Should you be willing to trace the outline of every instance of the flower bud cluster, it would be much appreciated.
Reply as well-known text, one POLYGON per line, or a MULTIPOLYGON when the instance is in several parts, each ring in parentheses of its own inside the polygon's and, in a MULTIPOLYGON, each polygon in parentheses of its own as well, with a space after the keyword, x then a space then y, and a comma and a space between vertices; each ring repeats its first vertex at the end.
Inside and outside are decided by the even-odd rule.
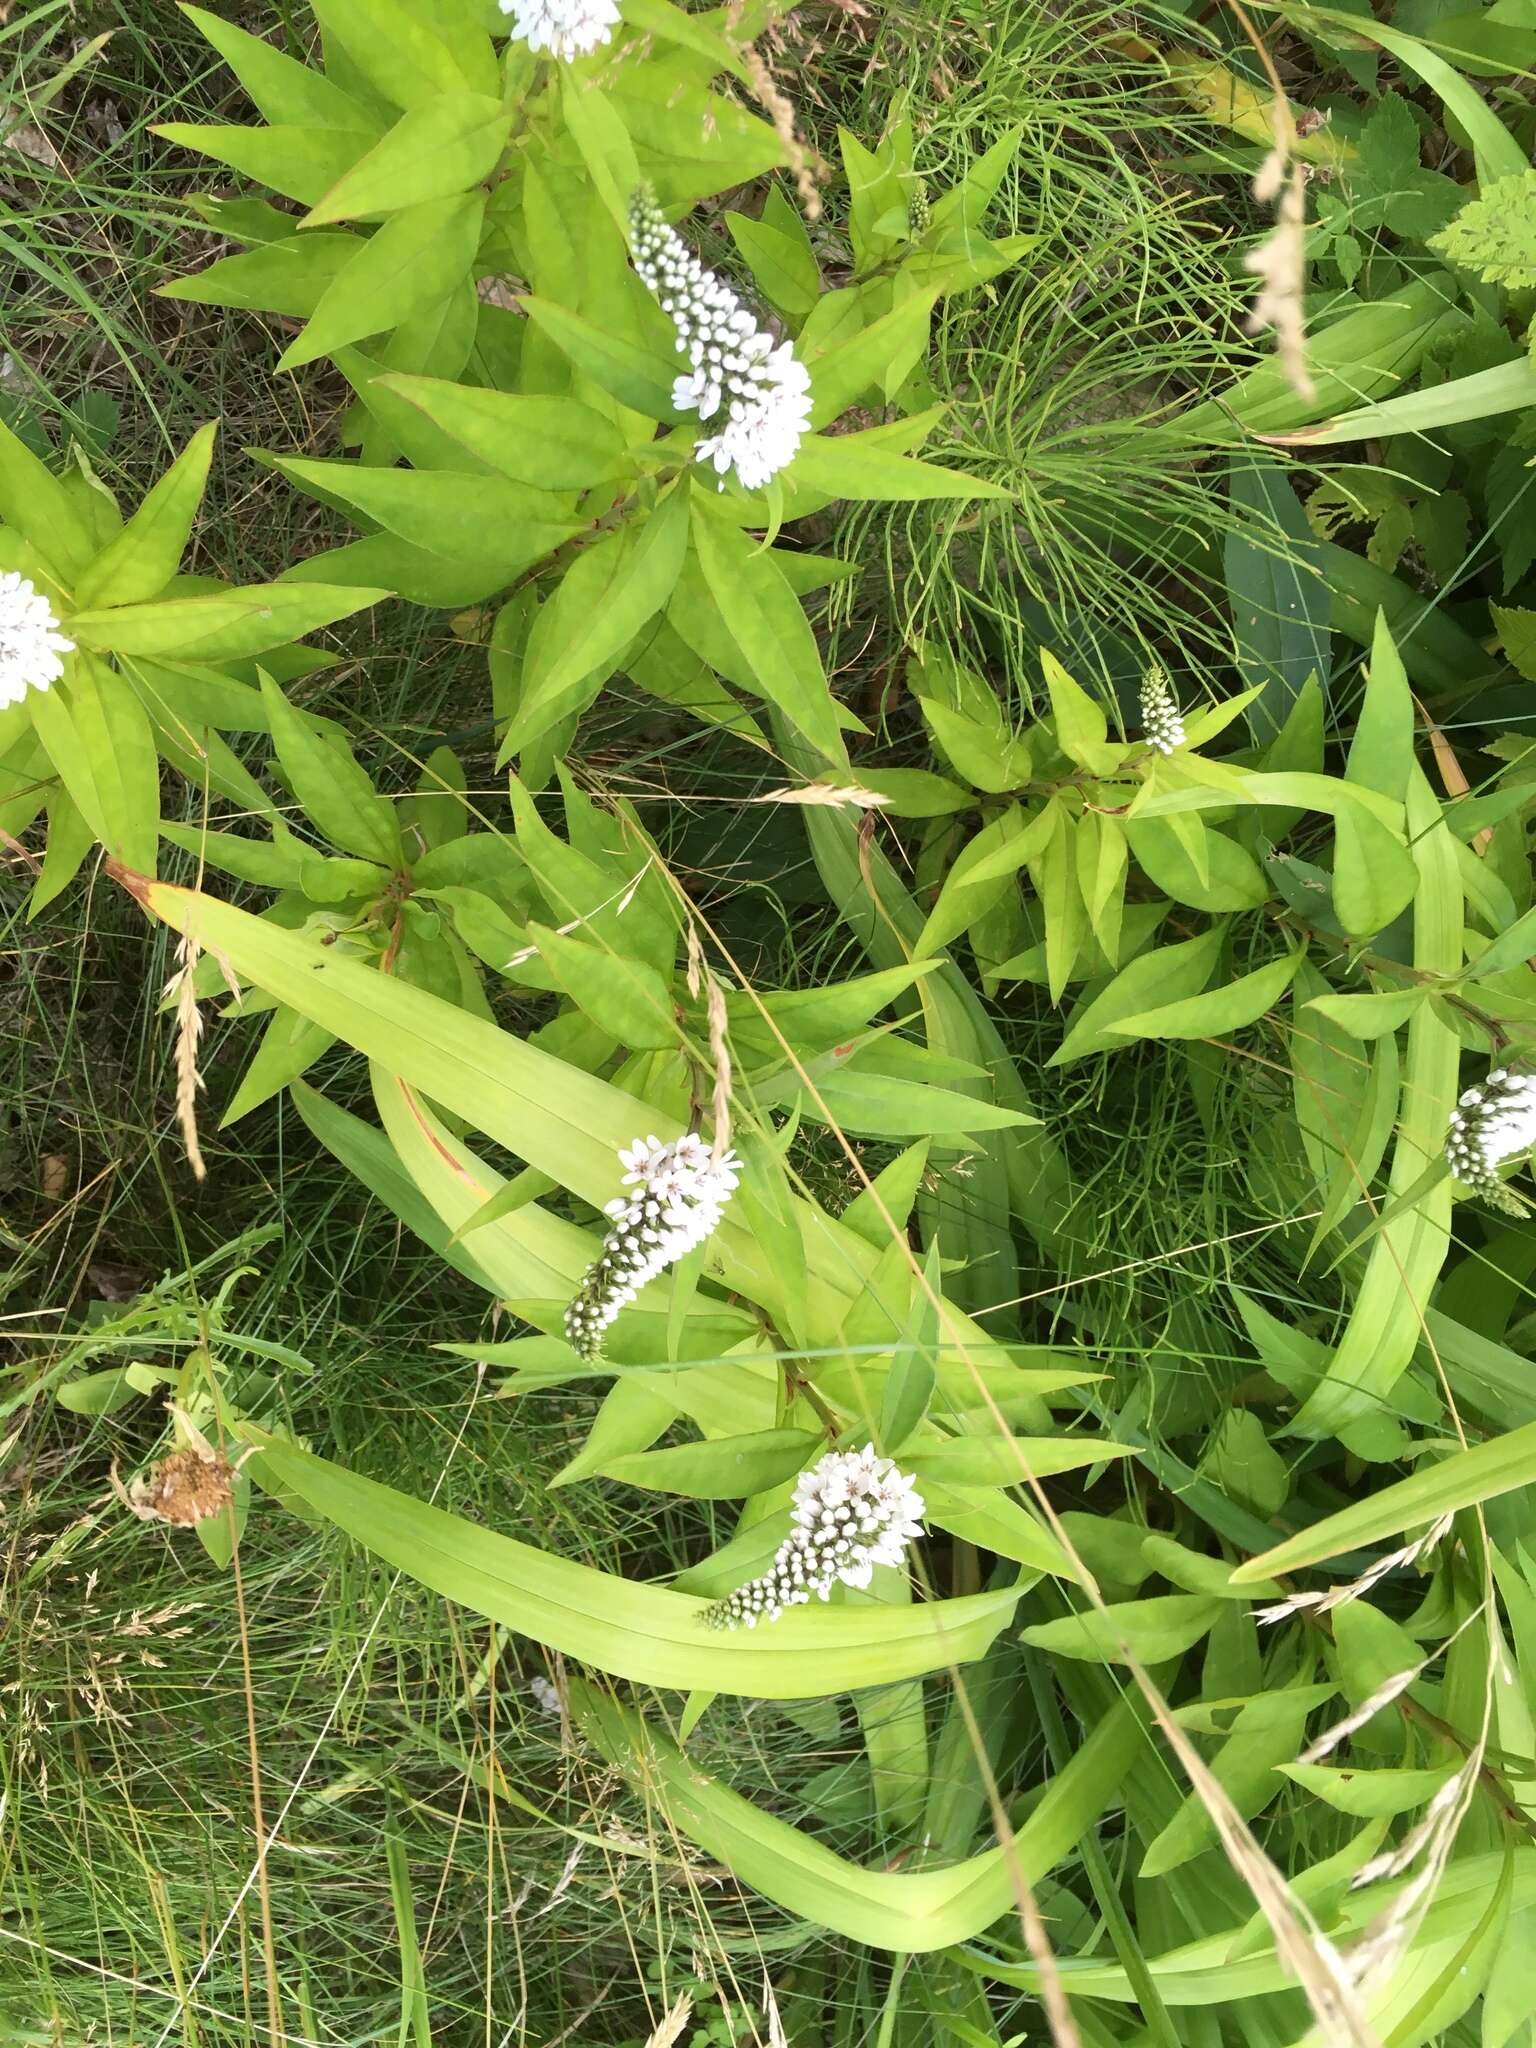
POLYGON ((1153 666, 1142 683, 1140 697, 1141 720, 1146 744, 1156 753, 1169 757, 1185 740, 1185 727, 1166 674, 1160 666, 1153 666))
POLYGON ((691 367, 675 380, 672 397, 678 411, 696 411, 701 420, 720 418, 718 431, 696 444, 696 459, 711 462, 721 482, 733 470, 745 490, 756 490, 793 460, 810 418, 809 374, 788 341, 777 344, 724 281, 707 269, 666 222, 652 193, 643 188, 631 206, 631 248, 636 271, 673 322, 679 350, 691 367))
POLYGON ((21 703, 28 689, 45 690, 64 674, 60 656, 74 651, 74 643, 57 631, 59 622, 46 598, 26 578, 14 571, 0 574, 0 707, 21 703))
POLYGON ((701 1137, 691 1133, 670 1144, 651 1135, 618 1152, 625 1185, 634 1191, 607 1204, 611 1224, 598 1259, 589 1267, 563 1321, 567 1340, 584 1359, 593 1360, 600 1354, 607 1328, 648 1282, 710 1237, 739 1179, 739 1161, 728 1151, 717 1162, 701 1137))
POLYGON ((1497 1170, 1501 1163, 1536 1147, 1536 1075, 1499 1068, 1491 1070, 1484 1081, 1464 1092, 1450 1118, 1445 1147, 1446 1160, 1455 1178, 1511 1213, 1524 1215, 1525 1207, 1507 1192, 1497 1170))
POLYGON ((724 1628, 775 1620, 786 1608, 808 1603, 813 1594, 824 1602, 836 1583, 867 1589, 876 1565, 900 1565, 909 1546, 922 1534, 923 1501, 912 1480, 867 1444, 861 1452, 829 1452, 797 1479, 791 1529, 767 1572, 714 1604, 704 1617, 711 1627, 724 1628))
POLYGON ((533 53, 546 52, 565 63, 587 55, 609 41, 621 18, 615 0, 499 0, 502 12, 513 17, 510 32, 512 40, 525 42, 533 53))

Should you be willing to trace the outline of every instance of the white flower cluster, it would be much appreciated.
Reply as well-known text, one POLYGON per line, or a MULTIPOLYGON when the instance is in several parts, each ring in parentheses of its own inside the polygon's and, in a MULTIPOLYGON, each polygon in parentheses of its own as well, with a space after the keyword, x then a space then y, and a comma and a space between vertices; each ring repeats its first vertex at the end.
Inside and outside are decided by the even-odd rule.
POLYGON ((566 63, 587 55, 610 40, 621 16, 614 0, 498 0, 503 13, 513 17, 510 33, 513 41, 524 41, 534 53, 546 51, 566 63))
POLYGON ((1490 1071, 1484 1082, 1465 1091, 1450 1118, 1445 1147, 1446 1159, 1455 1178, 1510 1212, 1524 1215, 1524 1207, 1507 1192, 1497 1172, 1500 1163, 1536 1147, 1536 1075, 1499 1068, 1490 1071))
POLYGON ((556 1686, 546 1677, 536 1674, 528 1682, 528 1691, 535 1705, 541 1713, 558 1716, 561 1710, 561 1698, 556 1686))
POLYGON ((565 1336, 579 1355, 590 1361, 600 1354, 605 1331, 643 1286, 712 1235, 739 1180, 739 1161, 729 1151, 716 1163, 703 1139, 691 1133, 668 1145, 652 1135, 619 1152, 624 1184, 635 1191, 608 1203, 606 1212, 613 1219, 598 1259, 590 1266, 564 1317, 565 1336))
POLYGON ((21 703, 29 687, 44 691, 64 673, 60 656, 73 651, 74 643, 56 631, 59 623, 46 599, 18 572, 0 573, 0 707, 21 703))
POLYGON ((1166 674, 1160 666, 1154 666, 1148 672, 1141 686, 1140 700, 1141 720, 1146 744, 1156 753, 1169 757, 1185 740, 1185 727, 1166 674))
POLYGON ((809 372, 795 357, 791 342, 775 343, 727 284, 708 270, 667 224, 651 192, 643 187, 631 206, 631 245, 636 271, 674 323, 679 352, 688 358, 691 370, 675 379, 672 401, 679 411, 696 411, 705 422, 724 412, 717 432, 696 444, 696 459, 712 462, 723 490, 725 475, 733 470, 745 490, 756 490, 794 459, 810 417, 809 372))
POLYGON ((911 1479, 867 1444, 861 1452, 830 1452, 797 1479, 792 1526, 767 1572, 714 1604, 704 1617, 711 1627, 755 1626, 759 1620, 775 1620, 788 1607, 807 1603, 813 1594, 825 1602, 837 1581, 858 1588, 869 1587, 875 1565, 900 1565, 908 1546, 921 1535, 924 1504, 911 1479))

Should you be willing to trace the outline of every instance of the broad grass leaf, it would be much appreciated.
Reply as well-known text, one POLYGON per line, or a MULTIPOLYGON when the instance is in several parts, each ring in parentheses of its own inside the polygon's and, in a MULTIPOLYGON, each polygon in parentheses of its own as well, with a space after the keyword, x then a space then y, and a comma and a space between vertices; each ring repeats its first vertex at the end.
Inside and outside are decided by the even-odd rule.
POLYGON ((392 871, 405 858, 393 804, 380 796, 342 738, 330 735, 321 738, 270 678, 262 677, 262 693, 275 749, 285 777, 312 824, 336 847, 392 871))
POLYGON ((623 467, 625 440, 613 422, 569 396, 525 395, 454 383, 443 379, 385 373, 379 380, 387 389, 420 410, 441 431, 502 475, 547 491, 583 490, 617 476, 623 467))
POLYGON ((674 423, 683 417, 673 406, 674 369, 669 360, 543 297, 529 294, 520 301, 526 314, 581 372, 626 407, 656 421, 674 423))
POLYGON ((1359 307, 1308 337, 1308 365, 1316 392, 1311 399, 1298 395, 1280 364, 1268 359, 1223 391, 1184 413, 1177 424, 1181 441, 1208 440, 1230 447, 1239 431, 1252 434, 1281 432, 1363 401, 1400 391, 1436 338, 1455 327, 1460 316, 1447 305, 1442 286, 1430 277, 1404 284, 1387 299, 1359 307))
POLYGON ((393 212, 422 202, 455 197, 490 176, 506 143, 513 114, 499 100, 460 90, 418 102, 330 188, 305 217, 302 225, 309 227, 393 212))
POLYGON ((183 4, 180 9, 230 66, 264 121, 276 126, 289 125, 363 129, 373 120, 369 110, 334 83, 321 71, 284 54, 268 40, 255 36, 201 7, 183 4))
POLYGON ((1330 593, 1318 569, 1317 542, 1284 468, 1273 459, 1247 453, 1234 456, 1230 476, 1231 505, 1244 516, 1225 541, 1225 572, 1237 642, 1238 662, 1246 683, 1265 692, 1249 706, 1248 720, 1257 738, 1266 739, 1277 733, 1309 676, 1325 686, 1330 667, 1330 593))
POLYGON ((766 1629, 716 1632, 703 1625, 706 1602, 569 1561, 468 1521, 267 1436, 252 1424, 242 1424, 239 1435, 259 1450, 251 1465, 257 1480, 294 1494, 387 1563, 457 1604, 614 1677, 674 1689, 700 1688, 757 1698, 796 1699, 918 1676, 982 1655, 1011 1613, 1017 1596, 1012 1588, 905 1608, 831 1606, 795 1609, 766 1629))
POLYGON ((1407 433, 1420 434, 1528 408, 1536 403, 1536 364, 1525 358, 1356 408, 1319 423, 1273 438, 1287 447, 1308 448, 1407 433))
MULTIPOLYGON (((709 1777, 631 1709, 579 1681, 571 1690, 573 1710, 586 1736, 650 1798, 660 1803, 667 1824, 725 1864, 735 1878, 800 1918, 809 1918, 830 1932, 879 1950, 923 1955, 973 1938, 1016 1905, 1016 1879, 1035 1886, 1060 1863, 1110 1805, 1145 1743, 1136 1712, 1128 1701, 1113 1705, 1054 1779, 1006 1846, 996 1846, 947 1869, 906 1873, 867 1869, 840 1857, 819 1842, 709 1777)), ((897 1617, 924 1611, 870 1606, 855 1612, 897 1617)), ((808 1610, 799 1609, 756 1634, 775 1635, 808 1610)))
POLYGON ((151 132, 165 142, 203 154, 307 207, 315 204, 374 143, 378 129, 366 125, 348 129, 288 124, 261 128, 172 122, 153 124, 151 132))
POLYGON ((70 619, 70 633, 78 645, 129 656, 161 656, 217 663, 259 655, 377 603, 391 594, 386 588, 283 582, 194 597, 164 598, 158 601, 76 613, 70 619))
POLYGON ((1010 499, 1013 494, 988 480, 891 452, 887 447, 868 438, 876 429, 861 433, 833 436, 811 435, 802 440, 787 477, 797 487, 805 487, 829 500, 847 499, 859 502, 889 502, 955 499, 1010 499))
POLYGON ((422 202, 395 213, 362 245, 324 291, 304 329, 279 358, 278 370, 295 370, 337 348, 393 328, 447 299, 471 272, 481 233, 485 208, 485 193, 477 191, 422 202))
POLYGON ((1269 1551, 1234 1568, 1234 1585, 1286 1573, 1329 1559, 1345 1551, 1423 1526, 1445 1514, 1458 1511, 1536 1482, 1536 1422, 1447 1457, 1326 1518, 1269 1551))
POLYGON ((782 1428, 606 1457, 597 1469, 606 1477, 645 1489, 697 1499, 739 1499, 760 1494, 788 1480, 810 1463, 825 1440, 809 1430, 782 1428))
POLYGON ((1419 881, 1412 851, 1371 813, 1353 805, 1336 814, 1332 899, 1334 910, 1344 930, 1355 937, 1367 937, 1389 926, 1413 899, 1419 881))
POLYGON ((302 1081, 290 1083, 289 1094, 304 1123, 324 1147, 424 1243, 454 1269, 489 1294, 496 1295, 499 1284, 463 1245, 453 1243, 451 1230, 408 1172, 386 1134, 350 1113, 302 1081))
POLYGON ((1115 1046, 1115 1026, 1123 1019, 1144 1013, 1150 1003, 1160 997, 1176 1001, 1201 992, 1220 960, 1226 927, 1218 923, 1200 937, 1144 953, 1127 964, 1108 984, 1074 1011, 1065 1037, 1046 1065, 1063 1065, 1115 1046))
POLYGON ((126 680, 89 653, 81 652, 69 660, 67 679, 48 690, 30 693, 34 725, 66 790, 96 836, 111 853, 141 873, 153 875, 157 856, 159 816, 159 770, 155 737, 147 715, 126 680))
POLYGON ((192 533, 204 492, 217 428, 212 422, 199 429, 172 467, 159 479, 113 541, 91 563, 76 582, 75 599, 82 611, 156 598, 176 573, 192 533))
POLYGON ((694 547, 704 580, 725 624, 761 692, 787 716, 810 743, 834 765, 846 764, 846 753, 816 642, 798 597, 778 569, 775 558, 695 503, 692 530, 694 547))
POLYGON ((1028 1626, 1021 1633, 1021 1640, 1035 1648, 1072 1659, 1114 1663, 1123 1661, 1128 1654, 1144 1664, 1155 1664, 1184 1653, 1208 1633, 1222 1610, 1222 1600, 1201 1595, 1177 1594, 1119 1603, 1028 1626))
POLYGON ((1119 1019, 1104 1028, 1115 1038, 1149 1038, 1153 1039, 1218 1038, 1257 1022, 1282 996, 1297 972, 1303 954, 1291 953, 1218 988, 1119 1019))

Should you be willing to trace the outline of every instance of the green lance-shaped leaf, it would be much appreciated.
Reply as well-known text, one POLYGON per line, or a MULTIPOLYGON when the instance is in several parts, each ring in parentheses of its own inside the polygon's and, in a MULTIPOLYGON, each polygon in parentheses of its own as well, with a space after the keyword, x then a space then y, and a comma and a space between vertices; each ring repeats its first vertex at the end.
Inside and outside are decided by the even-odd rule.
POLYGON ((375 142, 377 129, 367 126, 347 129, 286 125, 263 128, 171 122, 152 125, 151 132, 165 142, 203 154, 306 206, 316 203, 375 142))
POLYGON ((682 418, 671 402, 675 375, 671 362, 662 354, 645 349, 545 298, 530 294, 520 301, 528 317, 569 359, 576 368, 627 407, 657 421, 675 423, 682 418))
POLYGON ((112 542, 92 561, 76 582, 75 601, 82 610, 141 602, 155 598, 176 574, 189 541, 205 489, 217 427, 213 422, 201 428, 165 475, 154 486, 112 542))
POLYGON ((269 124, 365 130, 373 120, 372 111, 350 96, 318 70, 284 54, 269 41, 249 33, 203 8, 183 4, 181 10, 226 60, 265 122, 269 124))
MULTIPOLYGON (((1377 1234, 1345 1330, 1323 1379, 1301 1408, 1293 1426, 1302 1434, 1336 1434, 1343 1423, 1375 1413, 1409 1363, 1422 1336, 1422 1317, 1447 1250, 1452 1195, 1448 1180, 1440 1180, 1377 1234)), ((1389 1185, 1391 1198, 1403 1197, 1442 1157, 1448 1119, 1456 1098, 1460 1045, 1456 1029, 1426 1003, 1409 1022, 1401 1096, 1402 1110, 1389 1185)), ((1454 975, 1462 965, 1463 901, 1455 844, 1421 771, 1415 768, 1408 784, 1407 831, 1418 878, 1414 904, 1414 967, 1432 975, 1454 975)))
POLYGON ((260 1448, 250 1467, 259 1483, 302 1500, 379 1557, 450 1600, 578 1661, 632 1682, 683 1690, 698 1688, 759 1698, 794 1699, 913 1677, 980 1657, 1010 1616, 1017 1596, 1011 1589, 903 1608, 826 1606, 791 1610, 769 1627, 715 1632, 704 1623, 709 1602, 577 1564, 473 1523, 268 1437, 252 1424, 241 1424, 240 1437, 260 1448))
POLYGON ((813 1460, 824 1439, 804 1429, 780 1428, 612 1456, 595 1468, 605 1476, 645 1489, 700 1499, 740 1499, 762 1493, 789 1480, 813 1460))
POLYGON ((735 212, 726 212, 725 223, 765 300, 796 327, 808 315, 820 294, 820 277, 815 255, 803 230, 797 235, 765 219, 757 219, 735 212))
POLYGON ((1143 1014, 1160 999, 1176 1003, 1203 990, 1220 959, 1225 933, 1225 924, 1217 924, 1198 938, 1153 950, 1132 960, 1099 994, 1081 1005, 1070 1020, 1066 1037, 1046 1065, 1062 1065, 1115 1046, 1119 1022, 1143 1014))
POLYGON ((1357 806, 1347 806, 1336 815, 1333 884, 1333 905, 1341 926, 1354 937, 1368 937, 1392 922, 1412 900, 1418 881, 1413 854, 1398 837, 1369 812, 1357 806))
POLYGON ((391 594, 385 589, 312 583, 277 583, 212 594, 74 613, 68 627, 78 645, 127 656, 164 656, 203 662, 223 662, 257 656, 377 603, 391 594))
POLYGON ((846 763, 846 754, 832 699, 814 637, 799 600, 770 554, 700 507, 691 521, 694 545, 705 582, 762 695, 779 708, 812 745, 834 764, 846 763))
POLYGON ((1383 612, 1378 611, 1365 691, 1347 761, 1346 778, 1349 783, 1370 789, 1401 803, 1413 763, 1414 705, 1408 680, 1383 612))
POLYGON ((925 721, 950 765, 976 789, 991 794, 1003 794, 1027 783, 1032 773, 1032 759, 1028 745, 1005 730, 1000 715, 992 730, 934 698, 923 696, 918 701, 925 721))
POLYGON ((1009 500, 1013 493, 987 480, 892 452, 869 435, 881 433, 879 428, 863 433, 836 436, 808 435, 803 441, 786 475, 790 482, 829 499, 841 498, 877 502, 979 499, 1009 500))
POLYGON ((1237 841, 1206 826, 1200 816, 1131 818, 1124 825, 1131 855, 1156 887, 1179 902, 1207 911, 1225 912, 1256 907, 1268 899, 1271 887, 1258 863, 1237 841))
POLYGON ((1311 998, 1307 1005, 1338 1026, 1352 1038, 1364 1042, 1372 1041, 1396 1030, 1411 1018, 1428 999, 1429 992, 1424 986, 1369 994, 1343 995, 1332 994, 1311 998))
POLYGON ((453 25, 454 9, 409 4, 409 0, 315 0, 313 11, 327 35, 334 36, 372 87, 386 99, 405 110, 437 95, 465 91, 494 95, 498 92, 497 68, 491 40, 481 29, 453 25))
POLYGON ((565 123, 577 146, 594 189, 621 236, 628 240, 631 203, 643 180, 630 135, 611 98, 589 77, 562 66, 561 104, 565 123))
POLYGON ((614 668, 625 647, 668 602, 676 585, 688 544, 689 502, 687 487, 674 485, 648 519, 600 542, 578 556, 557 589, 530 645, 520 698, 503 743, 500 761, 526 746, 570 714, 585 709, 614 668))
POLYGON ((365 860, 392 870, 404 861, 394 806, 379 795, 342 740, 318 735, 269 677, 262 676, 262 691, 274 744, 285 776, 312 823, 332 844, 365 860))
MULTIPOLYGON (((921 1955, 971 1939, 1016 1906, 1017 1884, 1038 1885, 1108 1808, 1146 1741, 1135 1705, 1117 1701, 1050 1784, 1010 1840, 946 1869, 908 1873, 868 1870, 839 1856, 819 1842, 715 1781, 631 1710, 580 1681, 571 1687, 572 1708, 586 1736, 649 1797, 659 1801, 668 1823, 726 1865, 736 1878, 799 1917, 807 1917, 834 1933, 877 1949, 921 1955)), ((923 1609, 868 1607, 857 1614, 922 1615, 923 1609)), ((770 1636, 782 1622, 753 1632, 770 1636)))
POLYGON ((1294 978, 1303 955, 1299 950, 1242 976, 1225 986, 1120 1018, 1105 1029, 1116 1038, 1184 1039, 1189 1038, 1219 1038, 1256 1022, 1279 1000, 1294 978))
POLYGON ((510 393, 433 378, 387 374, 377 381, 425 414, 438 428, 503 476, 549 491, 582 490, 616 477, 624 466, 625 439, 613 422, 571 397, 510 393))
POLYGON ((126 679, 88 653, 79 653, 69 664, 67 681, 31 694, 34 725, 66 790, 98 839, 119 859, 145 873, 154 873, 159 825, 159 785, 157 751, 149 719, 126 679))
POLYGON ((417 470, 336 460, 274 457, 275 466, 299 486, 327 500, 338 499, 407 543, 458 564, 483 566, 505 585, 582 530, 577 523, 561 516, 568 507, 552 494, 495 476, 462 472, 417 470))
POLYGON ((1055 1655, 1097 1662, 1119 1662, 1131 1657, 1144 1664, 1154 1664, 1183 1653, 1209 1633, 1223 1607, 1220 1598, 1176 1593, 1132 1602, 1116 1603, 1029 1626, 1020 1633, 1022 1641, 1055 1655))
POLYGON ((447 299, 471 272, 484 218, 485 194, 478 191, 422 202, 394 214, 365 242, 322 294, 308 323, 278 361, 280 370, 296 369, 337 348, 393 328, 447 299))
POLYGON ((272 312, 307 319, 338 274, 363 246, 362 238, 351 233, 315 233, 285 238, 214 262, 200 271, 156 288, 158 295, 171 299, 272 312))
POLYGON ((460 91, 425 100, 408 110, 373 149, 356 162, 305 216, 302 225, 310 227, 398 211, 416 204, 458 196, 491 175, 505 146, 512 119, 511 110, 496 99, 460 91))
POLYGON ((527 935, 557 983, 600 1030, 630 1050, 673 1050, 682 1043, 677 1007, 669 984, 651 964, 530 923, 527 935))
POLYGON ((94 552, 90 529, 58 477, 4 424, 0 421, 0 522, 17 530, 31 544, 59 578, 71 580, 94 552))

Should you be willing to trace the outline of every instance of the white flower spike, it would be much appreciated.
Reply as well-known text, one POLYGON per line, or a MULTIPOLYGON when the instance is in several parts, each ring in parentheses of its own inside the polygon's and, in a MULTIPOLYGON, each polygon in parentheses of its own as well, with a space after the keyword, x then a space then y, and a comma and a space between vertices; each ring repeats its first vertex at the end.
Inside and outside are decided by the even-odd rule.
POLYGON ((877 1565, 900 1566, 908 1548, 922 1533, 923 1501, 912 1480, 867 1444, 861 1452, 829 1452, 797 1479, 792 1528, 766 1573, 712 1605, 704 1620, 714 1628, 755 1627, 759 1620, 775 1620, 788 1607, 808 1603, 813 1595, 826 1602, 835 1583, 867 1589, 877 1565))
POLYGON ((569 62, 588 55, 609 41, 621 18, 615 0, 498 0, 503 13, 513 17, 510 31, 513 41, 524 41, 534 53, 546 52, 560 61, 569 62))
POLYGON ((1497 1170, 1500 1164, 1536 1147, 1536 1076, 1498 1067, 1490 1071, 1484 1082, 1465 1091, 1450 1118, 1444 1156, 1455 1178, 1509 1213, 1525 1215, 1525 1206, 1505 1188, 1497 1170))
POLYGON ((63 675, 62 655, 72 652, 75 644, 57 631, 59 623, 45 597, 25 578, 15 572, 0 573, 0 707, 21 703, 28 689, 45 690, 63 675))
POLYGON ((1170 757, 1185 740, 1185 727, 1166 674, 1160 666, 1154 666, 1148 672, 1142 684, 1140 696, 1141 721, 1146 745, 1157 754, 1170 757))
POLYGON ((619 1152, 624 1184, 635 1191, 607 1204, 612 1220, 599 1258, 590 1266, 564 1316, 565 1337, 587 1361, 599 1357, 606 1329, 643 1286, 712 1235, 739 1180, 739 1160, 729 1151, 717 1162, 701 1137, 691 1133, 668 1145, 652 1135, 619 1152))
POLYGON ((690 371, 674 380, 673 403, 681 411, 695 411, 704 422, 720 416, 718 431, 696 444, 696 459, 713 464, 723 490, 725 477, 733 471, 745 490, 756 490, 793 460, 810 420, 810 378, 788 341, 776 344, 772 335, 761 329, 733 290, 705 267, 666 222, 650 190, 642 189, 631 206, 631 245, 636 271, 673 322, 679 352, 688 358, 690 371))

